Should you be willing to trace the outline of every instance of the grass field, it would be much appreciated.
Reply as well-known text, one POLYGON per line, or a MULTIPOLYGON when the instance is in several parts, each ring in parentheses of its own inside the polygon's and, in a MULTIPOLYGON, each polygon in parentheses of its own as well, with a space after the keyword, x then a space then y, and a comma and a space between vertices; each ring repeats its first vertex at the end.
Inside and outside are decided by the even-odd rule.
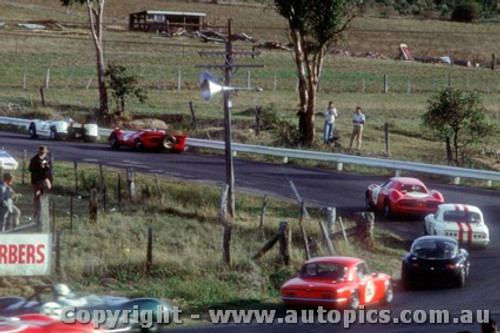
MULTIPOLYGON (((220 189, 161 178, 161 192, 166 194, 160 205, 154 180, 143 175, 138 176, 140 200, 135 204, 125 203, 120 211, 117 206, 116 170, 106 170, 110 212, 100 213, 97 225, 89 225, 87 196, 90 187, 99 187, 96 167, 80 168, 81 199, 75 199, 74 226, 70 231, 69 200, 74 195, 71 165, 60 163, 56 169, 57 184, 51 200, 56 201, 56 224, 63 230, 62 253, 63 280, 82 290, 140 296, 164 297, 188 312, 213 307, 263 307, 270 303, 276 307, 279 286, 296 271, 304 257, 297 228, 298 209, 295 203, 272 198, 268 208, 263 236, 257 230, 262 194, 238 194, 232 241, 233 260, 231 269, 223 265, 221 252, 223 228, 216 219, 220 189), (276 248, 258 261, 249 259, 276 230, 280 220, 287 220, 293 224, 292 266, 285 268, 277 263, 276 248), (154 230, 153 270, 149 277, 145 272, 146 231, 149 226, 154 230)), ((357 104, 364 107, 367 117, 362 155, 384 156, 385 151, 383 127, 386 122, 391 126, 390 139, 392 158, 444 164, 444 146, 420 127, 420 116, 425 112, 428 98, 450 83, 463 89, 482 90, 488 118, 499 124, 500 82, 497 71, 488 70, 491 53, 499 52, 500 26, 494 23, 460 24, 439 20, 401 18, 383 19, 375 12, 355 20, 344 44, 336 46, 351 52, 373 52, 384 55, 387 59, 371 59, 364 57, 346 57, 330 54, 326 57, 317 103, 318 112, 333 99, 340 114, 335 128, 340 137, 340 148, 325 147, 321 144, 322 118, 316 120, 318 139, 311 149, 346 152, 351 126, 351 114, 357 104), (447 55, 481 64, 478 68, 396 61, 399 43, 407 43, 416 57, 447 55), (383 94, 383 75, 389 76, 389 93, 383 94)), ((169 123, 170 130, 201 138, 222 139, 222 99, 216 95, 210 102, 202 101, 197 78, 202 70, 195 65, 220 63, 222 59, 199 56, 199 50, 221 50, 223 46, 204 43, 192 38, 169 39, 155 35, 124 31, 129 13, 150 9, 206 12, 211 25, 225 25, 228 16, 234 18, 233 31, 246 33, 262 41, 287 42, 285 22, 270 7, 252 4, 216 5, 154 0, 108 0, 106 7, 106 60, 119 60, 140 77, 140 84, 148 90, 148 103, 127 102, 127 109, 132 116, 159 117, 166 120, 183 114, 183 121, 169 123), (190 100, 194 105, 201 124, 197 132, 190 128, 190 100), (179 72, 182 76, 181 89, 177 90, 179 72)), ((57 0, 5 0, 0 3, 5 25, 0 30, 0 112, 10 116, 39 115, 85 117, 97 104, 94 49, 85 29, 87 18, 84 8, 62 8, 57 0), (73 24, 71 28, 41 32, 24 31, 16 24, 47 20, 73 24), (44 91, 47 106, 41 106, 40 88, 46 85, 48 75, 50 79, 44 91)), ((261 64, 264 69, 240 70, 233 74, 234 86, 246 86, 249 77, 252 86, 261 86, 265 90, 260 93, 241 92, 232 96, 235 141, 257 144, 280 144, 274 133, 264 132, 257 138, 254 133, 252 109, 258 105, 270 108, 282 119, 296 124, 297 101, 295 71, 290 52, 264 49, 259 57, 236 59, 239 64, 261 64)), ((377 248, 366 249, 358 244, 335 243, 337 253, 364 257, 374 269, 398 276, 403 244, 395 235, 376 229, 377 248)), ((29 294, 32 283, 56 281, 55 276, 46 278, 0 278, 0 294, 29 294)), ((310 237, 318 244, 317 220, 323 218, 317 207, 310 207, 313 218, 307 226, 310 237)), ((499 159, 479 155, 468 163, 472 166, 494 168, 499 159)), ((19 204, 28 216, 31 209, 31 189, 26 185, 16 185, 25 195, 19 204)), ((500 133, 496 133, 487 143, 473 147, 477 153, 484 148, 499 149, 500 133)), ((238 49, 251 51, 252 44, 236 43, 238 49)), ((316 256, 327 253, 321 244, 314 249, 316 256)))

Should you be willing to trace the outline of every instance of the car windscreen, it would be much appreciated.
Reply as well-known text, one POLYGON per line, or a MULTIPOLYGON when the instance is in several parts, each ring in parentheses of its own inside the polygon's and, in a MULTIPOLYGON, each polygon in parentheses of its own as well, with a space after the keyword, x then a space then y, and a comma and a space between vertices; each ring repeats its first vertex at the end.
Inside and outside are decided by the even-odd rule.
POLYGON ((339 279, 345 277, 347 271, 347 267, 343 265, 339 264, 331 263, 311 263, 303 266, 300 272, 299 276, 306 278, 313 278, 330 279, 334 280, 339 279))
POLYGON ((423 193, 427 193, 427 190, 423 187, 419 185, 415 184, 402 184, 399 191, 408 193, 412 192, 423 193))
POLYGON ((2 151, 0 151, 0 157, 5 158, 7 158, 11 156, 7 153, 2 151))
POLYGON ((425 240, 423 241, 418 241, 413 244, 411 249, 411 253, 415 256, 419 258, 426 259, 450 259, 455 257, 458 251, 458 248, 456 244, 452 242, 443 240, 425 240))
POLYGON ((451 211, 447 211, 443 212, 443 220, 447 222, 460 222, 479 223, 481 222, 481 218, 479 214, 476 212, 467 211, 463 211, 449 210, 451 211))

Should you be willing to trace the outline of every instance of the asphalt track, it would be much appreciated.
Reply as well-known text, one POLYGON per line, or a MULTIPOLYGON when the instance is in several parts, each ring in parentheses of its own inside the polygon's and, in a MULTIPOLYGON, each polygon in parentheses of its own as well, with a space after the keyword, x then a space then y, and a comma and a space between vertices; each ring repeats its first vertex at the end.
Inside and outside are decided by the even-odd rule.
MULTIPOLYGON (((432 310, 447 309, 452 317, 457 316, 464 310, 488 310, 494 319, 500 320, 500 246, 498 241, 500 234, 500 191, 434 183, 426 181, 428 187, 442 192, 447 202, 467 203, 479 206, 483 211, 490 230, 491 243, 485 250, 471 250, 471 272, 465 287, 461 289, 441 289, 410 291, 396 290, 395 298, 390 308, 395 318, 404 310, 432 310)), ((363 210, 363 194, 369 184, 383 182, 386 177, 381 177, 294 166, 290 164, 276 164, 241 160, 235 157, 234 161, 236 185, 236 190, 250 190, 283 197, 295 198, 288 181, 293 181, 301 195, 307 203, 313 203, 324 206, 335 206, 340 214, 347 215, 355 211, 363 210)), ((29 156, 34 155, 39 144, 47 144, 57 160, 62 160, 94 163, 117 168, 133 167, 140 172, 150 172, 169 177, 180 178, 193 181, 208 182, 220 186, 224 183, 225 171, 223 157, 197 155, 188 151, 181 154, 140 153, 125 149, 114 151, 104 144, 85 144, 77 142, 56 142, 41 140, 32 140, 22 133, 0 132, 0 145, 16 157, 20 157, 23 150, 27 150, 29 156)), ((204 324, 199 326, 181 327, 170 327, 165 331, 174 332, 316 332, 364 332, 368 330, 372 332, 456 332, 467 329, 473 332, 479 332, 479 325, 475 324, 458 325, 452 324, 366 324, 358 323, 345 330, 341 324, 280 324, 276 319, 273 324, 217 325, 204 324)), ((419 221, 388 222, 377 216, 377 224, 395 230, 409 242, 416 237, 422 235, 423 224, 419 221)))

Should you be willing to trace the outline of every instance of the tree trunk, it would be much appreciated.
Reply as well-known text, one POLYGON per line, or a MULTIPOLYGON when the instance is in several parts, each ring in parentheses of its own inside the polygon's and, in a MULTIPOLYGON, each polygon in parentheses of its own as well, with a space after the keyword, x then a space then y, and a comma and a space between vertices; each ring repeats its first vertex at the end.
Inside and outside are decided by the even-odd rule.
POLYGON ((454 135, 454 141, 455 157, 455 161, 457 166, 459 166, 460 163, 459 162, 458 145, 458 132, 455 132, 454 135))
POLYGON ((306 72, 304 66, 304 56, 302 39, 300 35, 300 32, 296 30, 291 30, 291 37, 293 41, 294 45, 294 49, 295 61, 297 69, 298 81, 298 86, 300 102, 300 106, 306 106, 308 101, 306 79, 306 72))
POLYGON ((96 62, 98 82, 99 100, 99 108, 96 115, 97 119, 101 123, 105 123, 108 121, 107 117, 109 112, 107 90, 105 79, 103 40, 103 21, 105 0, 99 0, 97 10, 93 6, 93 1, 87 0, 91 31, 96 51, 96 62))

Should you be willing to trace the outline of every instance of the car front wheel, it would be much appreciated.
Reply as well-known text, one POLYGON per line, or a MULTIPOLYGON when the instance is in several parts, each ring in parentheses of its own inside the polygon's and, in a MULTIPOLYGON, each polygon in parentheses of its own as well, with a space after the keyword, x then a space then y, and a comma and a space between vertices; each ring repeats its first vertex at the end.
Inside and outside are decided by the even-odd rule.
POLYGON ((392 220, 394 216, 392 211, 389 199, 388 198, 385 202, 384 207, 384 217, 385 217, 390 220, 392 220))
POLYGON ((392 282, 393 281, 389 280, 387 286, 386 284, 386 288, 383 301, 386 304, 388 304, 392 302, 394 297, 394 293, 393 289, 392 282))
POLYGON ((351 309, 355 310, 359 308, 360 302, 359 296, 359 292, 357 290, 352 292, 350 297, 349 298, 349 302, 348 304, 350 309, 351 309))

